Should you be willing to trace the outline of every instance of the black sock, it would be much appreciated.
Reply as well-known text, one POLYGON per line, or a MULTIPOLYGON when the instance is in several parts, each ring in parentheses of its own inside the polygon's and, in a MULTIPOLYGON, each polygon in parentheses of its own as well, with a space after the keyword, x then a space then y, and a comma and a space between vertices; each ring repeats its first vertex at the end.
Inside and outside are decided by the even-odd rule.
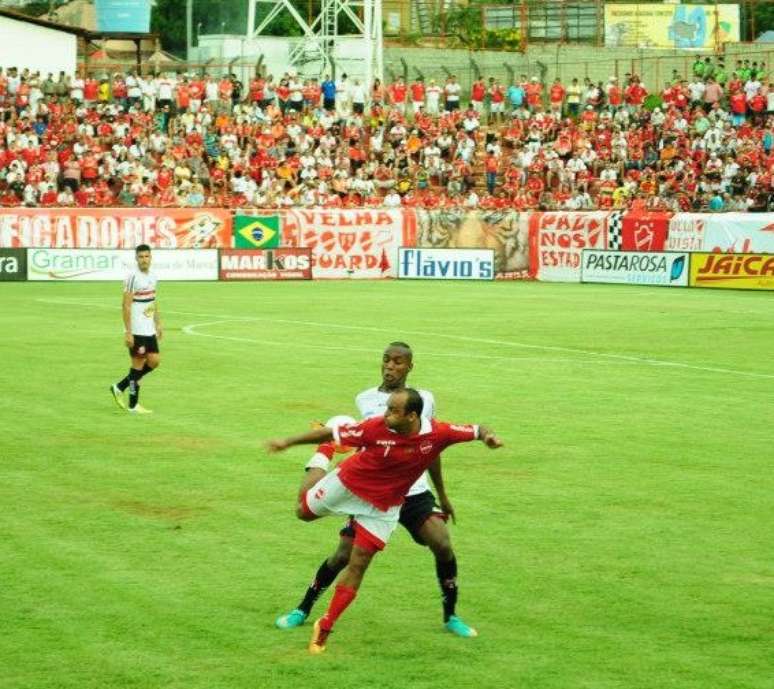
POLYGON ((449 617, 455 614, 458 591, 456 580, 457 574, 457 566, 456 557, 453 557, 450 561, 446 562, 436 561, 436 571, 442 595, 444 622, 448 621, 449 617))
POLYGON ((147 364, 149 363, 145 363, 143 368, 139 373, 139 379, 143 377, 154 370, 155 369, 147 364))
POLYGON ((309 587, 302 601, 297 608, 301 610, 308 616, 313 606, 317 600, 334 581, 344 566, 333 568, 329 566, 326 559, 319 568, 316 574, 313 582, 309 587))
POLYGON ((140 388, 139 381, 142 376, 141 370, 131 368, 129 375, 129 408, 132 409, 136 406, 139 400, 140 388))
POLYGON ((116 386, 122 393, 129 387, 130 383, 131 372, 133 369, 129 368, 129 374, 125 377, 119 382, 118 382, 116 386))

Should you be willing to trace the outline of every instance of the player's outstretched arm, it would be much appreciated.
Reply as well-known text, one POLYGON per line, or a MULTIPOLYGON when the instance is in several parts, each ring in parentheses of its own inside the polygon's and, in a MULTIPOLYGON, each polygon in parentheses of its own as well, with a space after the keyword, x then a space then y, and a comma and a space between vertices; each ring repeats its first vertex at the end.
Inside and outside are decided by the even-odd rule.
POLYGON ((308 431, 305 433, 290 437, 270 440, 265 443, 265 448, 268 453, 275 453, 283 451, 295 445, 310 444, 319 444, 333 440, 333 430, 327 427, 323 427, 308 431))
POLYGON ((503 443, 490 429, 483 425, 479 425, 479 438, 485 445, 491 449, 495 449, 503 447, 503 443))

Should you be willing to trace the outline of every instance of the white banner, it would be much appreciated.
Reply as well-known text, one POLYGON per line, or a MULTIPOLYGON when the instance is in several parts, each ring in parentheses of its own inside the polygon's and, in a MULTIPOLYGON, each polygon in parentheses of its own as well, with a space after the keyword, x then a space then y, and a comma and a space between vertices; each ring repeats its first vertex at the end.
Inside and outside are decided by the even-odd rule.
POLYGON ((581 281, 591 283, 653 285, 677 287, 684 287, 688 285, 688 253, 634 252, 583 250, 581 281))
POLYGON ((701 251, 704 246, 706 223, 706 219, 713 216, 707 214, 685 213, 677 213, 670 220, 665 251, 701 251))
POLYGON ((608 222, 613 213, 604 211, 588 212, 560 212, 537 212, 530 215, 531 240, 534 244, 532 254, 534 265, 533 273, 542 281, 579 282, 581 273, 581 257, 583 249, 596 249, 603 250, 608 248, 608 222))
POLYGON ((709 252, 736 253, 774 253, 774 213, 725 213, 723 214, 708 214, 705 218, 705 232, 703 250, 709 252))
POLYGON ((400 209, 299 209, 282 211, 282 246, 311 248, 312 254, 314 279, 327 278, 372 278, 395 277, 398 248, 402 245, 412 245, 416 243, 416 223, 413 211, 400 209))
POLYGON ((400 248, 398 258, 398 278, 442 280, 493 280, 495 272, 495 262, 494 251, 490 249, 464 249, 400 248))
MULTIPOLYGON (((35 281, 119 281, 124 279, 129 271, 136 269, 135 252, 132 250, 108 249, 29 249, 27 262, 28 280, 35 281)), ((160 280, 170 280, 213 281, 218 279, 218 251, 213 249, 189 250, 169 250, 157 249, 152 251, 152 260, 151 269, 160 280)))

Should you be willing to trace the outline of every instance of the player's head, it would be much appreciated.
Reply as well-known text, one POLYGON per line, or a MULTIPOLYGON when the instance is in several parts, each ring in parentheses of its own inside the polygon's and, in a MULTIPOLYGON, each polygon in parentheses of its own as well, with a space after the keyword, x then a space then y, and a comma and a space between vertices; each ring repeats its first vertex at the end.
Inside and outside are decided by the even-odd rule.
POLYGON ((151 249, 149 245, 145 244, 142 244, 137 246, 135 251, 137 264, 139 269, 144 272, 149 269, 151 262, 151 249))
POLYGON ((404 388, 409 373, 413 367, 413 354, 409 345, 404 342, 393 342, 388 345, 383 354, 381 371, 382 375, 382 389, 389 391, 404 388))
POLYGON ((386 426, 400 434, 406 434, 418 431, 424 404, 421 396, 414 388, 407 388, 391 393, 387 403, 387 410, 384 416, 386 426))

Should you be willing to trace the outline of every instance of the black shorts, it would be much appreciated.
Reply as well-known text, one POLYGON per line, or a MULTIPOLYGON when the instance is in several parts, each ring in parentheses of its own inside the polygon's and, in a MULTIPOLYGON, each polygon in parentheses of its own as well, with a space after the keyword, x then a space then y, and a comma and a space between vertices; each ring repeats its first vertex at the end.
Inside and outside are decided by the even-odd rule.
MULTIPOLYGON (((426 545, 419 535, 420 529, 429 518, 438 517, 445 521, 449 518, 439 507, 432 492, 427 491, 407 497, 400 511, 399 522, 410 534, 415 542, 421 545, 426 545)), ((354 527, 351 518, 340 532, 341 537, 354 538, 355 534, 354 527)))
POLYGON ((158 341, 155 335, 150 336, 138 335, 134 335, 134 346, 129 350, 131 356, 144 356, 150 353, 159 353, 158 341))

